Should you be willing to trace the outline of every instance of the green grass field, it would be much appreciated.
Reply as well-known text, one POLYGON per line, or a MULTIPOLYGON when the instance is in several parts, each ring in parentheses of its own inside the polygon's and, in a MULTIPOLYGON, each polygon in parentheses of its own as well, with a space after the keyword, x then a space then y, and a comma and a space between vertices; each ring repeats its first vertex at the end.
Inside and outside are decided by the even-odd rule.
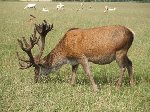
MULTIPOLYGON (((65 11, 59 12, 55 8, 57 3, 47 2, 37 2, 37 10, 31 9, 24 10, 25 2, 0 2, 0 112, 74 112, 149 112, 150 108, 150 4, 136 3, 86 3, 86 8, 77 12, 76 10, 80 8, 80 3, 72 3, 64 2, 65 7, 65 11), (25 70, 20 70, 18 64, 15 51, 18 51, 24 55, 17 43, 17 39, 23 37, 29 38, 33 30, 33 23, 28 22, 30 13, 37 16, 36 23, 41 23, 45 18, 50 23, 54 23, 54 30, 48 33, 46 40, 46 44, 44 54, 45 55, 51 51, 69 28, 74 27, 87 28, 108 25, 118 25, 118 24, 126 26, 130 28, 135 32, 136 36, 128 54, 133 63, 134 73, 136 84, 132 89, 128 84, 128 76, 126 75, 121 89, 117 91, 115 89, 115 82, 117 79, 119 72, 118 65, 114 62, 108 65, 98 66, 100 65, 91 64, 91 68, 95 79, 100 89, 96 94, 92 92, 90 84, 81 67, 78 71, 77 84, 73 88, 68 82, 71 75, 71 69, 70 65, 65 65, 55 73, 49 74, 51 79, 48 83, 34 83, 33 78, 34 73, 33 68, 25 70), (105 5, 118 8, 115 12, 103 13, 105 5), (43 7, 47 7, 49 10, 48 14, 41 11, 43 7), (89 9, 90 4, 92 5, 92 9, 89 9)), ((35 48, 34 52, 36 52, 35 48)))

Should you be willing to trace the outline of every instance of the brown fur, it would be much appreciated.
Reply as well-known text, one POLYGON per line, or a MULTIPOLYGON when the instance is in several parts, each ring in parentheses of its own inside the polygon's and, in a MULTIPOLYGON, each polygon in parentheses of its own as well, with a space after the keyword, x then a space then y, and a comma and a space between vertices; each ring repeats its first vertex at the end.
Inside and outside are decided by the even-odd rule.
MULTIPOLYGON (((71 64, 72 66, 72 73, 71 84, 73 85, 75 84, 76 72, 78 68, 78 65, 81 64, 92 85, 93 90, 96 91, 98 90, 97 86, 93 78, 93 76, 90 70, 90 67, 88 62, 93 62, 93 63, 102 65, 104 64, 108 64, 115 60, 118 64, 120 68, 120 74, 119 78, 117 82, 117 88, 121 86, 124 73, 126 68, 127 68, 131 85, 135 84, 134 83, 133 78, 132 67, 132 63, 128 57, 127 54, 128 50, 131 46, 134 38, 134 33, 126 27, 117 25, 119 26, 106 26, 94 28, 84 29, 77 28, 73 28, 67 31, 64 36, 52 51, 46 56, 44 58, 37 62, 33 61, 33 58, 33 57, 31 53, 31 48, 29 53, 27 53, 31 59, 31 63, 35 68, 35 82, 39 81, 39 76, 42 74, 48 75, 51 72, 55 71, 65 64, 71 64)), ((41 30, 37 30, 42 27, 35 25, 36 29, 39 34, 45 39, 46 34, 44 33, 45 31, 43 26, 43 34, 42 32, 40 33, 41 30)), ((52 26, 48 28, 52 29, 52 26)), ((21 42, 21 47, 23 46, 21 42)), ((34 58, 35 61, 37 59, 35 58, 34 58)), ((44 46, 42 46, 43 48, 44 50, 44 46)), ((47 32, 51 30, 46 31, 47 32)), ((47 28, 47 23, 46 26, 47 28)), ((46 41, 42 42, 43 43, 46 41)))
POLYGON ((74 84, 75 82, 75 73, 77 69, 78 64, 82 65, 85 72, 89 78, 92 84, 94 91, 98 90, 97 89, 97 85, 95 83, 88 64, 88 61, 98 64, 108 64, 115 60, 117 61, 121 70, 121 74, 117 84, 118 88, 120 86, 122 82, 122 78, 124 71, 122 71, 122 69, 127 68, 129 73, 130 79, 130 83, 133 84, 132 65, 131 61, 128 59, 127 54, 128 50, 132 44, 134 36, 132 32, 127 28, 123 26, 105 26, 103 27, 94 28, 86 29, 81 29, 75 28, 68 30, 66 34, 64 36, 52 51, 46 56, 45 56, 42 64, 42 68, 47 68, 45 69, 41 69, 44 71, 48 71, 44 73, 48 73, 56 70, 59 68, 64 64, 70 63, 72 65, 73 71, 72 79, 71 83, 74 84))

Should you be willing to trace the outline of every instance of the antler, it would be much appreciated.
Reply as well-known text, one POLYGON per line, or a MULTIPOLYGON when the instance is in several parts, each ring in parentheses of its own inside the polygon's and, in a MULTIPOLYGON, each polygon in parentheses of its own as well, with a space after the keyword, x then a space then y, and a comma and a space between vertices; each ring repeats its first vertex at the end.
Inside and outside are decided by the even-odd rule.
POLYGON ((18 39, 17 38, 18 42, 18 43, 21 48, 24 52, 26 52, 29 57, 29 60, 24 59, 20 58, 19 54, 18 53, 17 51, 17 55, 19 62, 21 70, 22 69, 26 69, 32 66, 34 66, 34 68, 37 64, 35 61, 35 60, 32 54, 31 50, 34 46, 34 45, 38 43, 39 39, 40 38, 36 38, 35 35, 32 35, 32 37, 30 37, 30 43, 27 43, 26 39, 24 38, 26 37, 22 37, 23 39, 23 41, 22 41, 18 39))
POLYGON ((46 37, 47 33, 53 29, 53 24, 51 25, 46 23, 48 22, 46 20, 42 20, 45 22, 41 24, 38 24, 40 25, 35 24, 35 28, 39 34, 43 37, 46 37))
POLYGON ((20 58, 19 54, 18 53, 17 51, 17 55, 19 62, 21 70, 22 69, 26 69, 32 66, 36 67, 40 61, 41 57, 42 56, 45 44, 45 38, 48 32, 52 30, 53 28, 53 24, 51 25, 46 23, 48 22, 45 20, 44 19, 44 23, 38 25, 36 24, 35 23, 34 32, 31 36, 30 39, 30 43, 26 43, 28 42, 26 40, 24 36, 22 40, 22 41, 18 39, 18 41, 19 45, 24 52, 26 52, 29 58, 29 60, 27 60, 20 58), (39 46, 40 52, 36 57, 33 57, 31 50, 34 46, 36 43, 39 46), (36 32, 38 32, 40 36, 37 38, 36 36, 36 32))
POLYGON ((38 24, 40 25, 35 24, 34 32, 38 31, 37 32, 39 33, 40 37, 40 38, 37 44, 39 46, 40 52, 37 56, 37 59, 38 57, 40 62, 40 59, 43 53, 45 44, 45 38, 48 32, 52 30, 53 28, 53 23, 52 25, 48 24, 46 20, 42 20, 45 22, 41 24, 38 24))

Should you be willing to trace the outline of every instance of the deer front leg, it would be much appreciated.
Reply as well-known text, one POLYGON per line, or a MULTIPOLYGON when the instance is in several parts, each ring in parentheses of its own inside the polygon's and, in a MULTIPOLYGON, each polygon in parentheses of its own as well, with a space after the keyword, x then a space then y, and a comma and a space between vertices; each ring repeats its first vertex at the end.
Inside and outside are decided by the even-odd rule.
POLYGON ((71 80, 70 84, 74 86, 76 82, 76 74, 79 64, 75 65, 72 65, 72 73, 71 80))
POLYGON ((89 78, 92 85, 92 88, 94 92, 98 91, 98 88, 95 82, 91 72, 90 69, 87 58, 85 57, 84 57, 80 59, 80 63, 82 66, 85 72, 85 73, 88 77, 89 78))
POLYGON ((39 82, 40 78, 40 74, 39 71, 40 73, 40 68, 39 67, 35 67, 34 73, 35 71, 34 80, 35 83, 39 82))

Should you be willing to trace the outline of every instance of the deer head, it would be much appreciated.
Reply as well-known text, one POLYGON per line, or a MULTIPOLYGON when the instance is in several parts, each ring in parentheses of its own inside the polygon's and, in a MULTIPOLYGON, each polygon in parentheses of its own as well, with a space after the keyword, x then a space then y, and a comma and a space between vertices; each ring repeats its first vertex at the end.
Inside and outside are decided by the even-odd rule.
POLYGON ((53 28, 53 23, 52 25, 48 24, 47 23, 45 19, 44 22, 45 23, 39 24, 40 25, 35 24, 34 31, 35 32, 31 35, 30 40, 28 43, 27 41, 24 36, 23 38, 22 36, 22 40, 18 39, 18 43, 22 50, 28 55, 29 59, 29 60, 24 59, 20 57, 18 51, 17 53, 17 57, 19 61, 20 69, 26 69, 32 67, 36 68, 35 69, 35 82, 39 81, 38 80, 39 75, 39 71, 40 67, 39 66, 41 59, 44 49, 45 43, 45 38, 48 32, 52 30, 53 28), (39 49, 39 54, 35 56, 34 57, 31 50, 35 47, 33 46, 38 45, 39 49), (37 38, 37 31, 39 35, 37 38))

